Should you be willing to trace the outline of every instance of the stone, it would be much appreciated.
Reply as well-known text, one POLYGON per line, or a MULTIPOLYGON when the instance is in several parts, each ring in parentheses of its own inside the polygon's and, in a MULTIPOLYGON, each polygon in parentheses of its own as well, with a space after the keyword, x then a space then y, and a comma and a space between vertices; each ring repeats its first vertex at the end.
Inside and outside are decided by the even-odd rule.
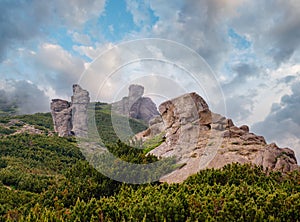
POLYGON ((144 91, 144 87, 139 85, 130 85, 129 88, 129 92, 128 97, 123 97, 121 101, 116 102, 112 104, 112 108, 113 112, 126 116, 133 118, 142 120, 146 122, 147 123, 155 116, 159 115, 157 108, 155 104, 151 99, 147 97, 143 97, 144 91))
POLYGON ((243 125, 239 127, 240 129, 246 132, 249 132, 249 127, 247 125, 243 125))
POLYGON ((78 137, 87 137, 88 133, 87 112, 88 107, 90 100, 89 94, 87 90, 82 89, 79 85, 75 84, 74 86, 73 84, 73 96, 71 97, 72 111, 72 132, 78 137))
POLYGON ((75 135, 79 137, 86 137, 88 132, 87 117, 87 111, 90 100, 88 91, 82 89, 79 85, 75 84, 73 87, 73 95, 71 98, 71 103, 65 100, 57 99, 53 99, 50 106, 54 125, 55 132, 57 132, 59 136, 64 137, 68 136, 75 135))
POLYGON ((229 129, 230 135, 231 138, 238 137, 239 137, 245 134, 246 132, 235 126, 231 126, 229 129))
POLYGON ((129 111, 129 116, 132 118, 139 119, 143 120, 148 123, 153 117, 159 114, 158 112, 155 104, 150 98, 146 97, 141 97, 143 98, 139 98, 131 107, 129 111))
POLYGON ((232 120, 230 119, 226 119, 225 122, 225 128, 228 129, 234 126, 234 124, 232 120))
POLYGON ((280 171, 284 173, 294 170, 298 168, 297 163, 294 152, 291 149, 287 148, 282 149, 277 146, 277 145, 273 143, 269 145, 266 145, 264 149, 259 151, 259 152, 254 161, 254 163, 263 166, 264 169, 269 170, 273 170, 280 171))
POLYGON ((158 115, 154 117, 150 120, 149 124, 149 128, 150 132, 148 136, 152 136, 152 137, 157 135, 163 132, 165 128, 165 127, 162 117, 159 115, 158 115))
POLYGON ((65 100, 57 99, 53 99, 50 106, 54 125, 54 131, 57 132, 60 137, 63 137, 71 135, 72 125, 72 112, 71 103, 65 100))
POLYGON ((254 135, 256 134, 251 133, 248 133, 244 134, 239 138, 249 144, 266 144, 266 142, 264 138, 265 137, 254 135))
POLYGON ((212 121, 212 115, 210 110, 206 109, 204 110, 199 111, 199 121, 200 125, 208 126, 211 127, 212 121))
POLYGON ((162 133, 165 139, 163 143, 148 153, 161 158, 165 158, 173 156, 177 159, 177 164, 183 166, 160 178, 160 182, 177 183, 184 181, 189 176, 196 173, 200 170, 208 168, 221 168, 227 164, 235 163, 246 164, 253 164, 264 167, 263 169, 271 171, 279 171, 286 173, 295 170, 300 170, 294 152, 288 148, 281 149, 275 144, 267 144, 264 137, 251 133, 248 126, 244 125, 240 127, 235 126, 232 120, 210 111, 208 106, 204 99, 195 93, 189 93, 167 101, 159 106, 160 117, 158 116, 151 120, 148 129, 143 135, 143 141, 146 141, 156 135, 162 133))
POLYGON ((129 93, 128 97, 131 104, 135 103, 135 102, 143 96, 144 92, 144 87, 140 85, 137 85, 133 84, 129 86, 129 93))
MULTIPOLYGON (((160 131, 165 133, 165 137, 166 139, 164 143, 155 149, 150 152, 152 154, 162 158, 169 156, 171 153, 176 156, 181 161, 183 156, 193 156, 189 153, 198 145, 199 135, 200 130, 206 131, 210 128, 204 127, 202 129, 201 125, 209 125, 211 122, 211 114, 207 104, 202 97, 194 93, 189 93, 174 99, 167 101, 163 103, 159 106, 159 110, 163 123, 164 129, 160 131)), ((155 121, 156 125, 159 121, 155 121)))

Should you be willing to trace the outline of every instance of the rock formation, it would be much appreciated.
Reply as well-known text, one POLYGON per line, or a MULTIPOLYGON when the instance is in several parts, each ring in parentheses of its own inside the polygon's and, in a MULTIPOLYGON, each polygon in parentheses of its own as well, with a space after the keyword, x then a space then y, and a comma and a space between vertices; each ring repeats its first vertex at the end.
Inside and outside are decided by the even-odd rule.
POLYGON ((72 111, 72 126, 73 124, 72 131, 76 136, 81 137, 87 137, 88 128, 87 117, 87 111, 90 100, 88 91, 84 90, 78 85, 73 85, 73 96, 71 97, 72 111))
POLYGON ((266 170, 278 170, 285 173, 299 168, 293 151, 288 148, 281 149, 274 144, 267 144, 264 138, 253 133, 249 132, 249 127, 245 125, 239 127, 235 126, 232 120, 210 111, 208 106, 204 99, 195 93, 190 93, 165 102, 159 106, 159 111, 162 117, 157 117, 150 121, 150 125, 147 130, 139 134, 137 139, 146 140, 164 132, 166 140, 159 146, 149 153, 161 158, 175 156, 181 167, 160 179, 164 182, 181 182, 189 176, 198 172, 199 170, 207 168, 220 168, 228 164, 235 162, 243 164, 247 163, 261 166, 266 170))
POLYGON ((50 106, 54 125, 54 131, 58 133, 58 135, 62 137, 69 136, 71 132, 72 128, 72 112, 71 103, 67 101, 59 99, 53 99, 50 106))
POLYGON ((139 119, 143 120, 148 123, 154 116, 159 115, 157 108, 155 104, 151 99, 147 97, 143 97, 144 91, 144 87, 139 85, 130 85, 129 89, 129 93, 128 97, 124 97, 121 101, 116 102, 112 104, 112 110, 117 113, 123 115, 128 116, 132 118, 139 119))
POLYGON ((87 119, 87 110, 90 99, 87 91, 82 89, 79 85, 75 84, 73 87, 73 95, 70 102, 64 100, 58 99, 53 99, 51 103, 51 112, 53 120, 55 133, 56 131, 59 136, 63 137, 73 135, 80 137, 86 137, 88 132, 87 119))

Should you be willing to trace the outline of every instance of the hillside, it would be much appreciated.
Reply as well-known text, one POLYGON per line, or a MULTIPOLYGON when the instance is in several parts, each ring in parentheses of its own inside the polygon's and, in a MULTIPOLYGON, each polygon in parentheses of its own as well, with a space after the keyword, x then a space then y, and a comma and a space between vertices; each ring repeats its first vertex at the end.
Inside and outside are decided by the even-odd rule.
MULTIPOLYGON (((1 154, 0 165, 0 221, 167 221, 221 221, 263 221, 299 221, 300 215, 300 172, 292 172, 283 176, 280 172, 265 173, 262 168, 235 164, 216 170, 204 170, 189 178, 181 184, 154 183, 142 185, 121 184, 102 175, 90 166, 78 148, 75 140, 71 137, 66 138, 58 137, 53 131, 53 126, 50 114, 40 114, 6 117, 0 117, 0 150, 1 154)), ((148 163, 158 160, 152 156, 146 156, 144 150, 132 148, 118 140, 113 130, 110 117, 110 105, 106 104, 96 103, 96 120, 100 135, 107 147, 116 155, 129 162, 140 163, 148 163)), ((135 133, 146 129, 145 125, 141 122, 130 119, 130 125, 135 133)), ((149 150, 160 144, 160 140, 154 140, 146 145, 145 149, 149 150)), ((125 118, 118 117, 121 125, 125 118)))

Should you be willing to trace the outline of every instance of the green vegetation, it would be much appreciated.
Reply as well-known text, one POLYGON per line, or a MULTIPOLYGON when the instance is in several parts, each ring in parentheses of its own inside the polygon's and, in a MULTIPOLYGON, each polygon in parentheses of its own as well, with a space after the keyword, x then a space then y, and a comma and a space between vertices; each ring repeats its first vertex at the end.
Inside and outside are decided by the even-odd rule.
MULTIPOLYGON (((235 164, 229 165, 219 170, 204 170, 189 178, 182 184, 153 183, 141 185, 124 184, 107 178, 93 168, 85 159, 73 138, 61 138, 55 135, 51 136, 41 135, 18 134, 0 136, 0 221, 164 221, 300 221, 300 173, 296 172, 286 175, 276 172, 265 173, 260 167, 235 164)), ((105 143, 110 151, 121 159, 133 163, 148 163, 158 161, 154 156, 145 156, 145 151, 131 147, 118 140, 110 121, 109 104, 97 104, 96 109, 96 117, 98 125, 101 130, 101 137, 105 138, 105 143)), ((51 116, 47 114, 36 114, 17 117, 0 117, 0 123, 8 123, 10 118, 19 119, 23 122, 49 130, 53 129, 51 116)), ((160 144, 163 140, 163 136, 158 136, 145 145, 146 149, 150 150, 160 144)), ((131 119, 134 133, 146 127, 141 123, 131 119)), ((120 124, 126 119, 120 117, 120 124)))
MULTIPOLYGON (((4 116, 0 118, 0 123, 8 123, 10 120, 15 119, 25 123, 39 127, 41 127, 41 129, 46 129, 53 130, 53 123, 52 118, 50 113, 35 113, 37 114, 29 115, 10 116, 4 116)), ((19 123, 15 124, 18 126, 22 126, 22 124, 17 124, 19 123)))
MULTIPOLYGON (((95 103, 93 107, 95 111, 95 116, 91 115, 91 119, 94 117, 99 135, 103 143, 107 145, 115 143, 120 139, 123 141, 127 141, 133 137, 137 133, 147 129, 147 126, 143 122, 133 119, 114 114, 111 114, 111 105, 100 103, 95 103)), ((88 120, 93 122, 93 119, 88 120)))
POLYGON ((8 135, 13 133, 16 131, 13 129, 9 129, 11 128, 4 127, 0 125, 0 135, 8 135))
POLYGON ((143 150, 145 154, 149 152, 160 145, 165 141, 165 132, 163 132, 159 134, 150 139, 147 140, 143 145, 144 150, 143 150))

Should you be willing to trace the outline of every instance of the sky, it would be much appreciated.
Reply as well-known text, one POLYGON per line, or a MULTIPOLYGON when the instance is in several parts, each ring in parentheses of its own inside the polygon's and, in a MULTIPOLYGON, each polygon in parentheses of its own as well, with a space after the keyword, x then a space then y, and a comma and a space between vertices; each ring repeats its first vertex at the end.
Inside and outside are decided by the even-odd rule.
POLYGON ((56 98, 70 99, 72 84, 81 82, 97 100, 111 102, 124 96, 130 83, 139 83, 144 85, 146 95, 158 102, 191 90, 196 91, 205 98, 214 110, 233 119, 236 125, 248 124, 253 132, 265 136, 268 142, 275 142, 282 147, 291 147, 296 153, 298 160, 300 159, 300 93, 300 0, 169 0, 74 0, 70 1, 58 0, 49 1, 39 0, 0 0, 0 108, 16 105, 20 113, 48 112, 51 99, 56 98), (206 79, 210 75, 219 91, 216 95, 211 89, 211 83, 206 79), (196 73, 196 84, 192 84, 192 70, 196 73))

